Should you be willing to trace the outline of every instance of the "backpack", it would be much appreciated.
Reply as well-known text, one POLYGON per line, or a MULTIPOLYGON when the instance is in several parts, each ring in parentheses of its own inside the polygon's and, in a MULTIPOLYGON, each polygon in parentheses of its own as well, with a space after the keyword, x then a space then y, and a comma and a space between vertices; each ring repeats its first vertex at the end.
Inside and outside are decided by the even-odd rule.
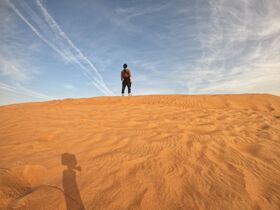
POLYGON ((129 70, 124 69, 123 72, 123 78, 130 78, 129 70))

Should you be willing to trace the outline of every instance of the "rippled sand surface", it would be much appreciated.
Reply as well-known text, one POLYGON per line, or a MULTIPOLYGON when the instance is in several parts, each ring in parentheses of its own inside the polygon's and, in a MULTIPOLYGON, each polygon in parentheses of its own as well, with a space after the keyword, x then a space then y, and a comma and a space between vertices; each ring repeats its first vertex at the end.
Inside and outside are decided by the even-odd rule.
POLYGON ((0 209, 67 209, 153 209, 216 209, 280 209, 280 97, 266 94, 245 94, 243 95, 168 95, 121 97, 104 97, 84 99, 70 99, 37 103, 18 104, 0 107, 0 209))

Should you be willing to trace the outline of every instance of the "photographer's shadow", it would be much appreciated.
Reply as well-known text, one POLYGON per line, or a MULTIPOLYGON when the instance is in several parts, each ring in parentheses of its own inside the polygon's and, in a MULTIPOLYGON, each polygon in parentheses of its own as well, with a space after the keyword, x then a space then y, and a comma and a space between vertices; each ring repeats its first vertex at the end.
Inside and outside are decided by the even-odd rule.
POLYGON ((61 155, 62 166, 63 165, 67 166, 67 167, 63 172, 62 182, 66 204, 67 210, 85 210, 84 205, 81 198, 78 186, 76 180, 76 171, 74 170, 81 171, 81 166, 80 168, 77 164, 77 160, 74 154, 66 153, 65 153, 61 155))

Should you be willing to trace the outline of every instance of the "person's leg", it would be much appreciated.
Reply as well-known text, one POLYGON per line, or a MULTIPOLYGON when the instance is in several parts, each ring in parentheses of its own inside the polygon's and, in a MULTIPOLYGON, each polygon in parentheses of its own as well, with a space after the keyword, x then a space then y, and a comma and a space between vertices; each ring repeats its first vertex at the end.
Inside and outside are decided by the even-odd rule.
POLYGON ((125 85, 125 81, 122 81, 122 89, 121 93, 124 94, 126 83, 125 85))
POLYGON ((127 83, 128 89, 128 94, 132 93, 131 92, 131 81, 128 81, 128 85, 127 83))

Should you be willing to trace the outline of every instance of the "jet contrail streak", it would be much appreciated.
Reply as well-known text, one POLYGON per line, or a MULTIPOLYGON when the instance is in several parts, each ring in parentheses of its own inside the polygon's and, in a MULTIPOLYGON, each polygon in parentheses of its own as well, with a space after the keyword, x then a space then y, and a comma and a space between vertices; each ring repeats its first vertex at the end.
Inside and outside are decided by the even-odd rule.
POLYGON ((36 2, 42 13, 45 21, 43 25, 39 20, 35 11, 27 5, 24 5, 28 13, 34 22, 38 25, 37 27, 29 21, 27 17, 23 15, 23 14, 10 0, 6 0, 12 9, 19 17, 22 21, 26 23, 33 32, 44 42, 52 49, 59 54, 62 58, 70 63, 77 65, 81 71, 91 82, 95 87, 106 95, 114 95, 112 91, 108 88, 104 82, 102 77, 96 68, 93 64, 81 51, 78 47, 73 44, 73 43, 48 12, 46 8, 42 4, 41 2, 37 0, 36 2), (55 41, 46 38, 46 34, 51 32, 51 36, 52 35, 56 37, 55 41), (57 37, 59 39, 57 42, 57 37))

